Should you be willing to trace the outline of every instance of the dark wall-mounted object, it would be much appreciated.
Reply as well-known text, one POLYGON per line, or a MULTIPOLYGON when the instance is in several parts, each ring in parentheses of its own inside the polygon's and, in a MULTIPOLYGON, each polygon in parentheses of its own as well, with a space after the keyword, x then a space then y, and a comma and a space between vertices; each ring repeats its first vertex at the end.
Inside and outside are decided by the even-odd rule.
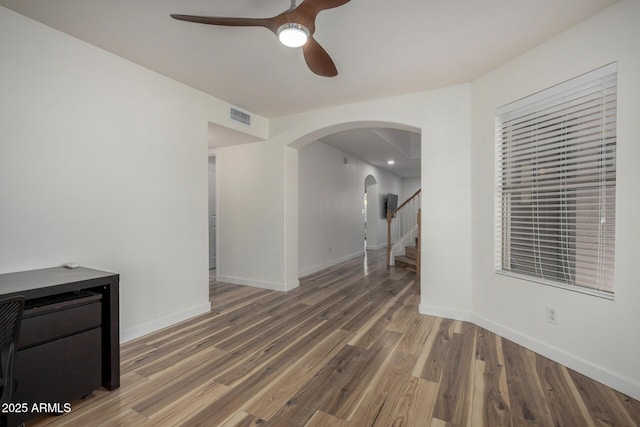
POLYGON ((386 219, 386 214, 387 212, 396 210, 398 206, 398 195, 390 193, 389 192, 386 199, 385 208, 385 217, 386 219))

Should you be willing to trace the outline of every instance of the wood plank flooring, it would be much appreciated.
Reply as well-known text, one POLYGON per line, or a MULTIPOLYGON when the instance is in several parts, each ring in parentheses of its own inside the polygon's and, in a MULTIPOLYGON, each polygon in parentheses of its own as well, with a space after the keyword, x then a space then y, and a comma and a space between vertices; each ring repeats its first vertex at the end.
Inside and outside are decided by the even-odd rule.
POLYGON ((82 401, 73 402, 72 412, 61 416, 42 417, 27 426, 307 426, 435 426, 640 426, 640 403, 473 324, 418 315, 419 289, 414 273, 398 269, 386 269, 382 250, 305 277, 299 289, 283 293, 210 281, 212 312, 122 345, 122 387, 115 391, 98 390, 82 401))

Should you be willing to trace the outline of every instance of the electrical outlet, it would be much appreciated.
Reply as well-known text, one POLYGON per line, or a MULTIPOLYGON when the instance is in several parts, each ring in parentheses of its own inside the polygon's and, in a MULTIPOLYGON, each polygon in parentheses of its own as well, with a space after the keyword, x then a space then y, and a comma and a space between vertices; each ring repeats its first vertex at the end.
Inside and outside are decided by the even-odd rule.
POLYGON ((557 307, 547 306, 547 314, 546 318, 548 323, 556 325, 558 325, 558 317, 559 315, 557 307))

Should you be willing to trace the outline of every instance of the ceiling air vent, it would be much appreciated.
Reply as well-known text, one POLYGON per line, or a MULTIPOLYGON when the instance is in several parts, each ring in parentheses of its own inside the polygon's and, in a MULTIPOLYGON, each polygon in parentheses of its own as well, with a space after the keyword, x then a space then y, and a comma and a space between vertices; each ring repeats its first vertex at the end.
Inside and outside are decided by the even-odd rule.
POLYGON ((230 107, 230 119, 233 121, 247 126, 251 126, 251 115, 248 113, 240 110, 234 107, 230 107))

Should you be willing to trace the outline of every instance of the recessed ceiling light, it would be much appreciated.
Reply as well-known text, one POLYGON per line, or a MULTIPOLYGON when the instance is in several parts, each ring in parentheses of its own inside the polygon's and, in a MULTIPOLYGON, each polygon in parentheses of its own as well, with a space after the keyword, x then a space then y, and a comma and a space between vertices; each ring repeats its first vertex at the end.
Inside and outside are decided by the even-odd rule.
POLYGON ((388 160, 387 163, 388 165, 392 165, 396 163, 395 162, 394 160, 388 160))

